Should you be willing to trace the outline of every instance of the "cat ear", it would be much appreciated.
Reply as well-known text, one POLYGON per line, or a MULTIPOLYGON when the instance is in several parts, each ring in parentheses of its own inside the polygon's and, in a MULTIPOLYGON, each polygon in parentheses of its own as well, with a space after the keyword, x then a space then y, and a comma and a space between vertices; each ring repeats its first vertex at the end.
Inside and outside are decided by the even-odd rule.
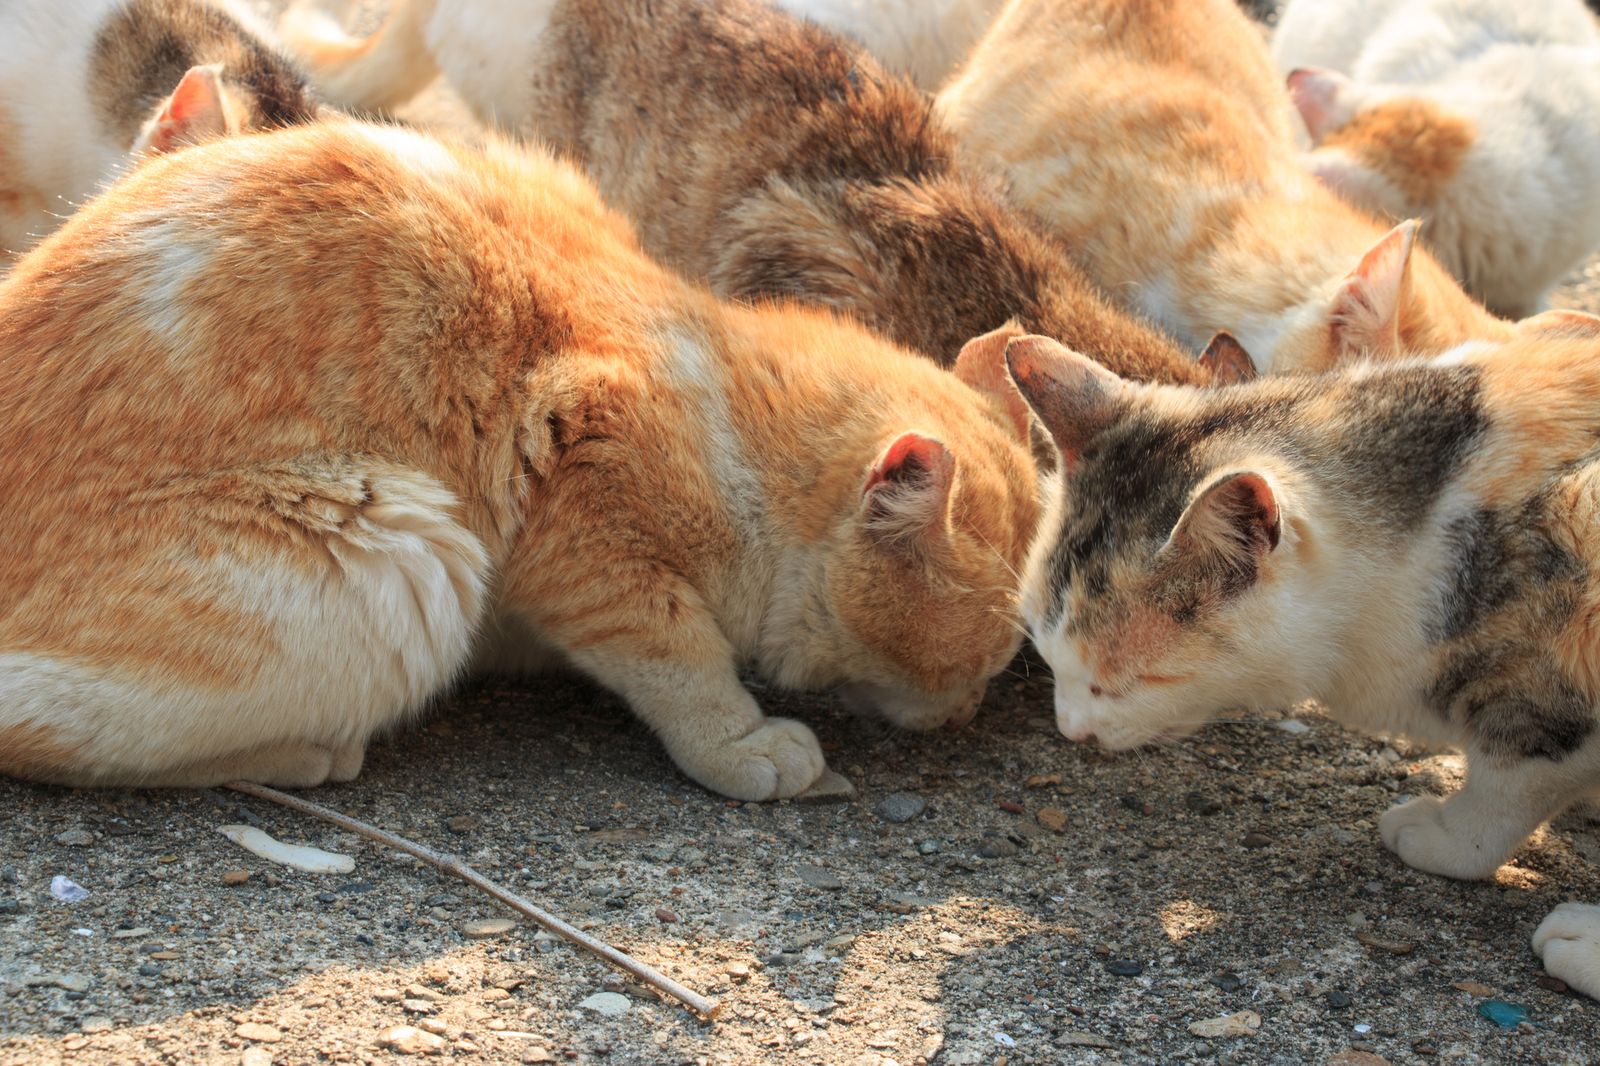
POLYGON ((946 529, 955 469, 955 458, 942 442, 915 432, 905 432, 890 443, 875 461, 869 471, 863 490, 862 508, 868 531, 882 542, 897 544, 915 543, 918 539, 942 536, 946 529))
POLYGON ((219 66, 195 66, 188 70, 153 121, 145 129, 136 148, 155 153, 164 153, 186 144, 190 144, 228 133, 228 122, 219 66))
POLYGON ((1070 463, 1096 434, 1114 422, 1121 412, 1128 383, 1099 364, 1044 336, 1026 336, 1009 341, 1004 352, 1012 379, 1053 438, 1063 457, 1070 463))
POLYGON ((1258 375, 1257 369, 1248 353, 1232 334, 1224 330, 1216 333, 1200 357, 1200 364, 1211 372, 1215 385, 1237 384, 1254 380, 1258 375))
POLYGON ((960 351, 954 366, 954 372, 958 379, 997 403, 1017 436, 1025 441, 1029 438, 1032 419, 1028 403, 1011 377, 1006 362, 1007 343, 1024 335, 1024 331, 1013 321, 967 342, 960 351))
POLYGON ((1400 350, 1400 320, 1410 281, 1411 254, 1421 222, 1413 219, 1396 226, 1365 254, 1356 269, 1344 279, 1329 311, 1336 359, 1369 355, 1381 357, 1396 355, 1400 350))
POLYGON ((1577 338, 1600 338, 1600 316, 1575 310, 1558 309, 1541 312, 1521 320, 1514 328, 1519 336, 1535 336, 1544 335, 1577 338))
POLYGON ((1171 533, 1166 550, 1187 553, 1197 552, 1238 564, 1250 562, 1275 550, 1279 543, 1281 528, 1277 494, 1265 475, 1251 471, 1225 473, 1207 484, 1193 499, 1171 533))
POLYGON ((1287 79, 1287 88, 1313 142, 1318 143, 1329 133, 1345 125, 1354 117, 1355 109, 1347 98, 1347 90, 1353 84, 1349 78, 1335 71, 1319 68, 1301 68, 1291 72, 1287 79))

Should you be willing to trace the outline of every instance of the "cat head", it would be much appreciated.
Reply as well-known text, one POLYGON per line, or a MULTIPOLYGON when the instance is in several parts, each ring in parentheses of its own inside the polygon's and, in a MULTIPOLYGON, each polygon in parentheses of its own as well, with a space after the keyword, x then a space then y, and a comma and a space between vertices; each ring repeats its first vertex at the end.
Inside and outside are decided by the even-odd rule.
MULTIPOLYGON (((1046 338, 1030 337, 1012 342, 1007 356, 1015 381, 1060 447, 1065 474, 1055 540, 1032 556, 1026 576, 1023 615, 1033 641, 1056 675, 1056 722, 1065 735, 1119 750, 1190 730, 1224 707, 1273 698, 1294 682, 1284 674, 1305 657, 1296 601, 1318 587, 1306 526, 1295 513, 1301 481, 1291 465, 1237 431, 1259 418, 1287 417, 1282 410, 1239 403, 1239 395, 1260 385, 1220 390, 1173 389, 1132 384, 1046 338)), ((1280 392, 1300 387, 1292 376, 1261 383, 1280 392)))
POLYGON ((808 655, 814 664, 824 659, 847 704, 875 710, 898 726, 915 730, 963 724, 974 715, 988 684, 1015 656, 1023 635, 1018 610, 1019 576, 1039 525, 1044 493, 1031 448, 1028 406, 1006 373, 1003 348, 1020 330, 1007 327, 966 344, 951 375, 920 360, 906 368, 938 389, 921 391, 918 402, 937 429, 888 425, 876 430, 873 456, 856 468, 821 562, 823 590, 807 623, 788 632, 825 630, 820 653, 808 655))
POLYGON ((1381 217, 1400 218, 1431 212, 1463 165, 1478 136, 1473 122, 1428 98, 1387 87, 1362 84, 1334 71, 1311 68, 1291 72, 1287 85, 1314 147, 1305 162, 1319 180, 1349 201, 1381 217))

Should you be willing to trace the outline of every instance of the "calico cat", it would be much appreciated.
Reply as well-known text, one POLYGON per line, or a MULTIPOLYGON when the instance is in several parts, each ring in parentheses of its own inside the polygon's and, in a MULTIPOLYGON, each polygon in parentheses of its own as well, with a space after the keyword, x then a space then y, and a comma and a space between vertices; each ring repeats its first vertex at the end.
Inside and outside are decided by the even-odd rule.
POLYGON ((1415 227, 1406 223, 1388 232, 1321 186, 1301 168, 1293 145, 1290 107, 1259 32, 1229 0, 1012 0, 938 99, 941 112, 967 151, 1004 169, 1017 201, 1050 221, 1103 289, 1172 331, 1181 343, 1200 344, 1218 327, 1231 330, 1264 370, 1324 370, 1349 357, 1439 352, 1470 338, 1503 339, 1510 329, 1471 300, 1429 254, 1413 247, 1415 227))
POLYGON ((409 715, 458 675, 480 630, 505 620, 625 697, 687 775, 724 795, 755 800, 798 794, 825 769, 816 737, 799 722, 765 717, 738 677, 742 663, 784 687, 843 687, 908 729, 964 722, 1020 644, 1016 579, 1052 483, 1035 472, 1026 406, 1003 370, 1004 333, 975 340, 950 374, 827 313, 785 305, 729 306, 655 265, 577 171, 538 150, 453 148, 412 132, 343 120, 221 140, 150 161, 83 210, 0 280, 0 479, 8 546, 0 577, 0 773, 70 784, 206 785, 238 777, 301 786, 355 776, 370 736, 409 715))
MULTIPOLYGON (((1413 868, 1462 879, 1488 878, 1540 824, 1583 796, 1600 793, 1600 354, 1600 317, 1551 311, 1524 321, 1506 344, 1471 342, 1438 359, 1360 365, 1324 376, 1288 375, 1217 391, 1132 384, 1043 338, 1014 340, 1006 352, 1014 378, 1061 449, 1066 472, 1061 540, 1035 553, 1025 573, 1024 616, 1033 640, 1055 673, 1056 722, 1067 737, 1121 750, 1189 730, 1227 706, 1275 707, 1314 696, 1350 727, 1460 747, 1469 760, 1465 786, 1447 800, 1419 797, 1386 812, 1379 825, 1383 842, 1413 868)), ((1555 915, 1540 948, 1551 971, 1592 994, 1600 992, 1600 907, 1555 915), (1550 931, 1580 929, 1582 966, 1551 959, 1549 944, 1573 939, 1550 931)))
POLYGON ((670 266, 708 280, 719 295, 745 300, 788 296, 845 311, 890 338, 948 364, 966 340, 1016 319, 1027 329, 1059 337, 1131 377, 1199 385, 1212 376, 1166 336, 1110 306, 1052 237, 1008 206, 991 184, 954 165, 955 145, 930 114, 929 97, 884 72, 858 47, 821 28, 750 0, 553 0, 524 7, 504 34, 494 0, 469 0, 425 16, 431 0, 403 0, 376 37, 357 43, 302 8, 282 26, 287 41, 305 55, 316 82, 343 103, 366 106, 402 95, 378 86, 381 70, 416 71, 419 55, 430 55, 479 113, 537 133, 584 164, 608 202, 633 218, 647 251, 670 266), (364 86, 362 98, 348 96, 352 84, 364 86))
POLYGON ((272 47, 246 11, 217 0, 10 0, 0 5, 0 267, 53 227, 136 157, 242 129, 298 123, 314 118, 319 107, 296 67, 272 47))
POLYGON ((1537 5, 1500 0, 1296 0, 1285 7, 1272 49, 1315 146, 1305 162, 1318 177, 1344 197, 1379 216, 1425 218, 1424 243, 1466 287, 1499 312, 1520 318, 1543 308, 1548 291, 1600 244, 1600 38, 1600 26, 1579 0, 1545 0, 1537 5))
POLYGON ((905 74, 918 86, 931 91, 938 88, 976 42, 999 10, 1002 0, 776 0, 774 5, 861 41, 883 66, 893 72, 905 74))

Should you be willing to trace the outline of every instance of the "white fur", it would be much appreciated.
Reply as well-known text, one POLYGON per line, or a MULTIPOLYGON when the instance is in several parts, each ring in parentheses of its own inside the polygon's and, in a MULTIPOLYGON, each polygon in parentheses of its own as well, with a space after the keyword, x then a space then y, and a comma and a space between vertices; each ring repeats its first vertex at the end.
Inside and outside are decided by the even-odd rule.
POLYGON ((1600 67, 1600 29, 1580 0, 1293 0, 1284 11, 1272 45, 1276 63, 1285 74, 1297 68, 1323 67, 1353 79, 1341 97, 1341 111, 1396 97, 1422 98, 1471 121, 1478 135, 1446 193, 1436 204, 1410 204, 1393 186, 1345 159, 1312 152, 1308 164, 1351 200, 1395 218, 1421 212, 1428 222, 1423 239, 1449 270, 1492 308, 1520 317, 1542 309, 1547 291, 1600 244, 1600 67))
POLYGON ((888 70, 907 73, 916 84, 930 91, 936 89, 962 60, 995 17, 1004 0, 776 0, 774 5, 861 41, 888 70))
POLYGON ((1532 939, 1533 948, 1540 956, 1547 972, 1565 982, 1572 988, 1594 999, 1600 999, 1600 906, 1567 901, 1555 908, 1536 929, 1532 939))

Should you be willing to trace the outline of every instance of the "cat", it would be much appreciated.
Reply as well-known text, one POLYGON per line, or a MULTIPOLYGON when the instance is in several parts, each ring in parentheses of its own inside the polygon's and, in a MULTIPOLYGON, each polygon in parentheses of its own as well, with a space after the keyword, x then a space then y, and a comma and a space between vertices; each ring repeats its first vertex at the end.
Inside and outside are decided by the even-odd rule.
POLYGON ((625 698, 687 776, 724 795, 754 801, 799 794, 825 770, 817 738, 800 722, 765 717, 738 677, 745 664, 779 686, 842 689, 906 729, 964 723, 1021 642, 1016 580, 1053 483, 1033 463, 1027 407, 1003 368, 1005 330, 973 341, 950 373, 827 312, 775 303, 752 307, 722 303, 644 257, 628 227, 576 170, 539 149, 454 147, 410 131, 333 120, 220 140, 147 161, 70 220, 0 280, 0 499, 5 499, 6 565, 0 568, 0 773, 74 785, 208 785, 239 777, 294 787, 354 777, 369 738, 439 694, 466 664, 476 634, 505 620, 625 698))
POLYGON ((1016 202, 1049 220, 1102 288, 1192 346, 1220 327, 1230 330, 1265 371, 1325 370, 1349 358, 1440 352, 1470 338, 1504 339, 1510 327, 1476 304, 1416 241, 1416 226, 1408 221, 1388 231, 1334 195, 1301 169, 1293 143, 1291 108, 1258 29, 1228 0, 1011 0, 939 97, 939 110, 967 152, 1004 170, 1016 202))
POLYGON ((861 41, 872 55, 890 71, 906 74, 917 86, 930 91, 938 88, 992 21, 1003 0, 774 0, 776 6, 861 41))
MULTIPOLYGON (((1326 375, 1286 375, 1215 391, 1132 384, 1043 337, 1012 340, 1005 355, 1014 378, 1061 449, 1065 473, 1059 542, 1034 553, 1024 574, 1023 615, 1033 641, 1055 675, 1055 714, 1063 735, 1119 750, 1187 732, 1224 707, 1275 707, 1314 696, 1348 727, 1459 747, 1467 754, 1467 782, 1450 798, 1416 797, 1382 815, 1381 840, 1415 869, 1462 879, 1488 878, 1542 822, 1600 786, 1600 316, 1550 311, 1524 321, 1506 343, 1470 342, 1440 357, 1355 365, 1326 375)), ((1553 915, 1536 944, 1551 972, 1592 995, 1600 993, 1600 909, 1571 906, 1553 915)))
POLYGON ((354 42, 314 9, 292 9, 280 29, 288 43, 305 57, 319 88, 341 103, 366 107, 403 100, 404 92, 378 87, 380 69, 390 69, 409 90, 405 74, 437 63, 479 114, 539 135, 584 165, 609 203, 632 218, 648 253, 682 272, 707 279, 719 295, 744 300, 789 296, 845 311, 884 335, 948 365, 966 341, 1012 320, 1090 352, 1128 376, 1196 385, 1212 381, 1211 361, 1201 364, 1157 330, 1119 311, 1089 282, 1058 241, 1009 206, 990 182, 955 165, 956 146, 929 114, 929 97, 883 71, 858 47, 812 24, 750 0, 566 0, 528 5, 514 18, 491 0, 467 0, 428 16, 429 0, 402 0, 376 37, 354 42))
POLYGON ((1600 243, 1600 67, 1600 26, 1579 0, 1548 0, 1534 5, 1498 0, 1297 0, 1286 7, 1273 40, 1273 59, 1285 75, 1314 147, 1304 161, 1317 177, 1350 201, 1380 216, 1425 218, 1424 242, 1450 272, 1492 309, 1515 318, 1542 311, 1549 291, 1600 243))
POLYGON ((204 0, 9 0, 0 5, 0 268, 59 223, 61 218, 137 158, 242 129, 310 121, 319 108, 297 68, 268 43, 263 31, 244 8, 204 0))

